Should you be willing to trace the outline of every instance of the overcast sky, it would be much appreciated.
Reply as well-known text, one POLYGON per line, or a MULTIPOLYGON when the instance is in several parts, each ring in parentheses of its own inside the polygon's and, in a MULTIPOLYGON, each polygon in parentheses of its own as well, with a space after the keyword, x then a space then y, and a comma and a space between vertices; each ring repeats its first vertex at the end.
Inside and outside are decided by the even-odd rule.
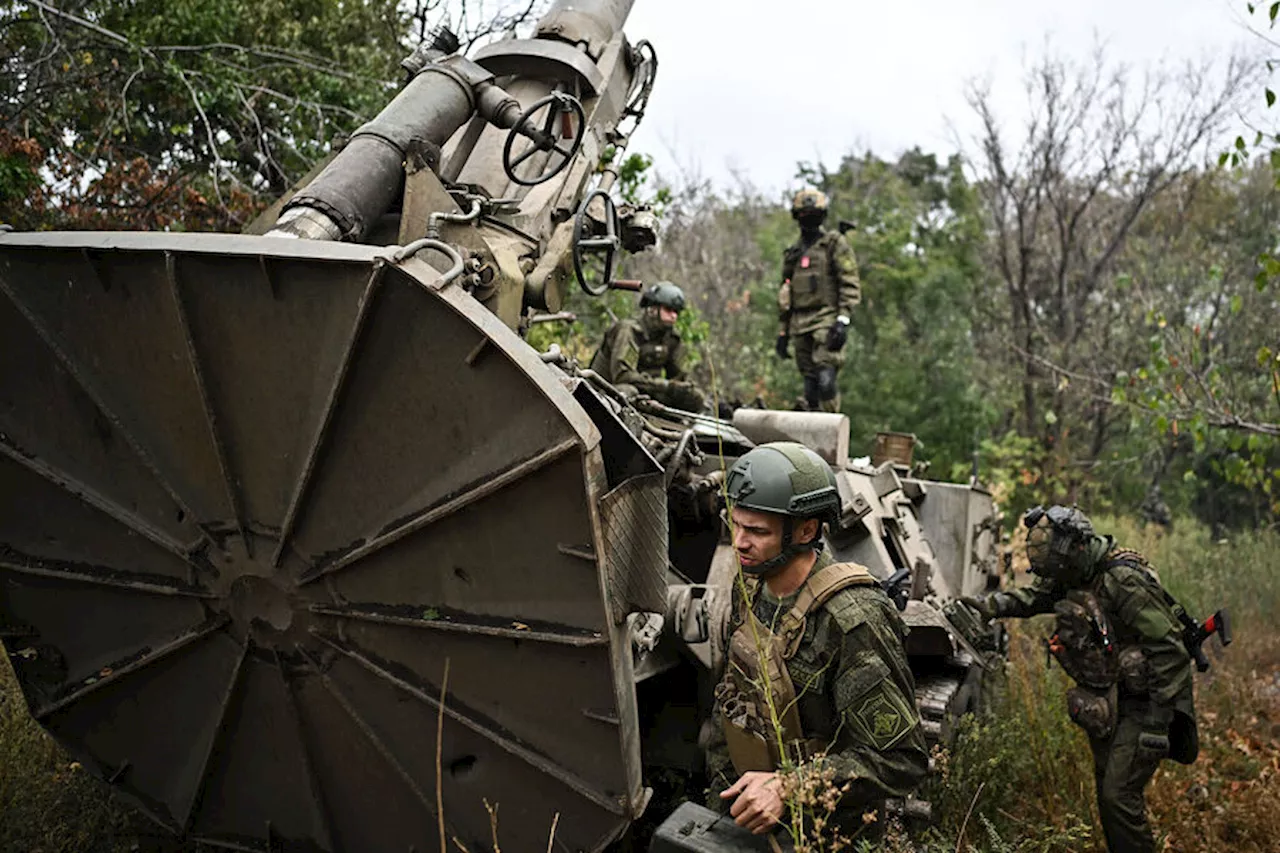
POLYGON ((648 113, 630 148, 650 154, 663 174, 689 168, 723 184, 735 169, 759 187, 779 193, 795 185, 796 162, 821 158, 833 165, 845 151, 870 149, 886 157, 914 145, 944 154, 955 149, 949 123, 964 132, 973 129, 963 93, 966 79, 990 79, 1001 111, 1015 120, 1026 101, 1019 82, 1026 57, 1043 54, 1047 37, 1055 50, 1084 60, 1098 38, 1106 42, 1112 56, 1137 64, 1182 61, 1226 54, 1234 47, 1259 48, 1244 28, 1245 0, 950 0, 781 0, 636 0, 626 28, 632 42, 647 37, 657 47, 660 69, 648 113))

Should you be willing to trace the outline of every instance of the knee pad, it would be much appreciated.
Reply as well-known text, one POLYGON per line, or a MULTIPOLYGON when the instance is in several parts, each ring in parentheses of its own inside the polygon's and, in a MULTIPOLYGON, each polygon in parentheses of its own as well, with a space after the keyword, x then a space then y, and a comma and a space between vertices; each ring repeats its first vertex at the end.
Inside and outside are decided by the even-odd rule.
POLYGON ((823 400, 830 400, 835 398, 837 392, 836 377, 836 369, 832 366, 824 365, 817 368, 815 381, 818 399, 823 400))

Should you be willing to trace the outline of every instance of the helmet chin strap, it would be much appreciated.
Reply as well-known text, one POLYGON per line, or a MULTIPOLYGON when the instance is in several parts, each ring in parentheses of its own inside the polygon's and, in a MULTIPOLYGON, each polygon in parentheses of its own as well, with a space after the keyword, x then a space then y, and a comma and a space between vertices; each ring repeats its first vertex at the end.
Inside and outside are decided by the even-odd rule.
POLYGON ((782 547, 780 553, 774 557, 753 566, 741 566, 744 573, 756 576, 768 574, 784 566, 796 556, 811 550, 818 551, 822 549, 821 528, 819 526, 819 534, 807 543, 793 543, 794 518, 787 516, 783 519, 782 547))

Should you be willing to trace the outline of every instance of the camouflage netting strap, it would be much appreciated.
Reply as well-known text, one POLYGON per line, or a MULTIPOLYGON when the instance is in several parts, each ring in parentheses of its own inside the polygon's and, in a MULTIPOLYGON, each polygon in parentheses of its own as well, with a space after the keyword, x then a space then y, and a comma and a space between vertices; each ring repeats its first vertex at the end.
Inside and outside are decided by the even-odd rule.
POLYGON ((1124 548, 1114 548, 1106 556, 1108 567, 1119 565, 1125 565, 1141 569, 1151 575, 1154 579, 1158 580, 1158 574, 1145 555, 1136 550, 1124 548))
POLYGON ((808 614, 825 603, 838 592, 852 586, 872 586, 878 583, 864 566, 854 563, 833 563, 812 573, 799 592, 794 606, 781 618, 777 634, 782 644, 784 658, 789 660, 796 652, 803 636, 808 614))

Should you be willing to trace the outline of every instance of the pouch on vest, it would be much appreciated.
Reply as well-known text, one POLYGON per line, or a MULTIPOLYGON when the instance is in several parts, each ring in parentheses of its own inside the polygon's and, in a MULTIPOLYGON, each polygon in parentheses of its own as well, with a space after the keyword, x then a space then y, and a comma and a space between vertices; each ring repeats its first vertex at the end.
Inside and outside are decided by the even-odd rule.
POLYGON ((1140 646, 1129 646, 1120 653, 1118 660, 1118 664, 1120 683, 1128 697, 1146 698, 1150 693, 1152 677, 1152 671, 1145 652, 1140 646))
POLYGON ((1072 721, 1078 725, 1091 737, 1097 739, 1106 739, 1114 732, 1118 716, 1117 691, 1114 685, 1105 690, 1096 690, 1086 687, 1076 686, 1069 689, 1066 695, 1068 715, 1072 721))
POLYGON ((781 751, 776 741, 779 728, 785 743, 801 739, 801 728, 794 686, 786 667, 779 638, 765 626, 748 609, 747 620, 734 633, 730 640, 729 657, 726 677, 748 712, 738 717, 723 716, 726 741, 730 746, 730 756, 739 774, 751 769, 775 770, 781 763, 781 751), (755 767, 758 750, 753 744, 758 737, 767 749, 768 767, 755 767), (734 756, 735 739, 743 762, 742 767, 734 756), (778 716, 776 726, 772 715, 778 716))
POLYGON ((775 751, 771 749, 769 741, 758 733, 730 719, 722 711, 721 722, 728 753, 735 770, 739 775, 752 771, 772 772, 776 767, 774 757, 775 751))
POLYGON ((1104 691, 1117 683, 1119 674, 1118 655, 1112 639, 1109 621, 1094 595, 1084 590, 1074 590, 1053 606, 1057 617, 1054 634, 1048 641, 1048 651, 1078 685, 1104 691))

